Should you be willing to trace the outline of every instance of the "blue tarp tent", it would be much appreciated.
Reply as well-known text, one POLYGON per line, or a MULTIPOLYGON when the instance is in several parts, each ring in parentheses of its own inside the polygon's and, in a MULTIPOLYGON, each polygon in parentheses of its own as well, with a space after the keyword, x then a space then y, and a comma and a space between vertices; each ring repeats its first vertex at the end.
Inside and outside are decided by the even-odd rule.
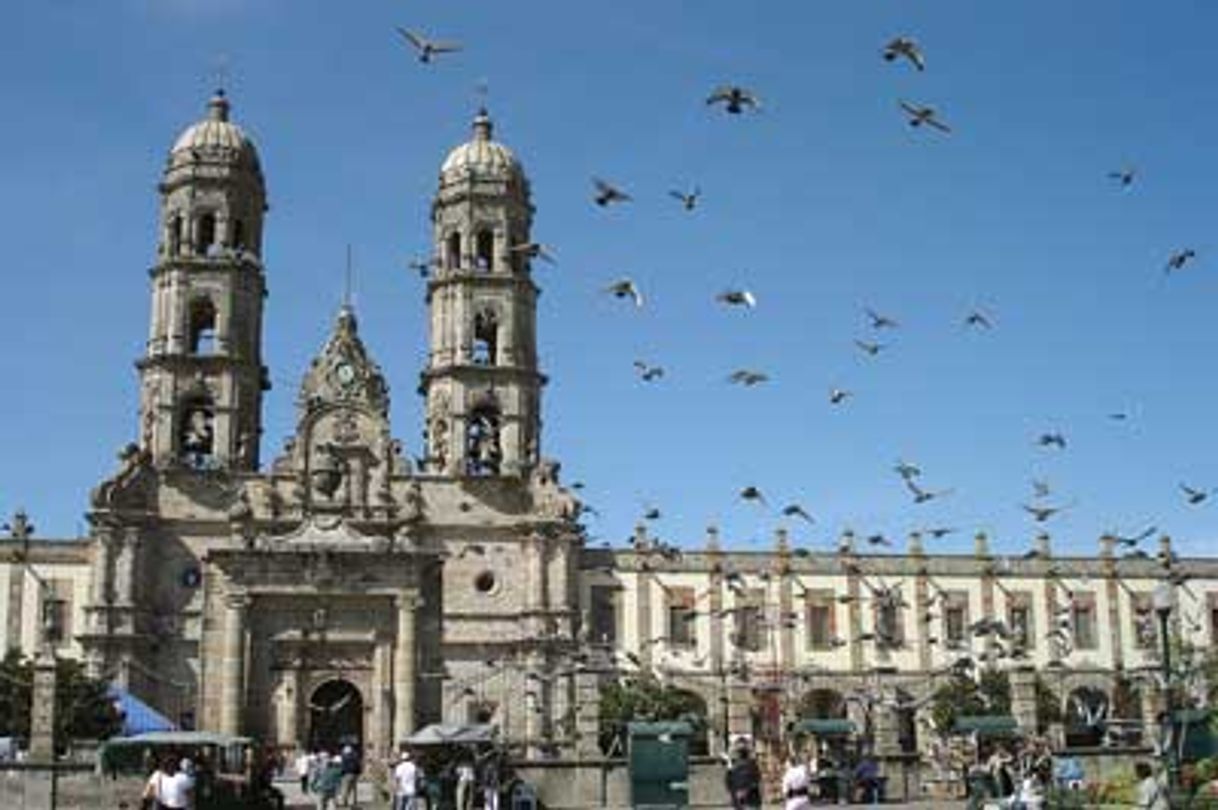
POLYGON ((177 730, 177 726, 167 718, 128 692, 112 684, 107 691, 107 696, 113 701, 124 718, 121 736, 127 737, 149 732, 177 730))

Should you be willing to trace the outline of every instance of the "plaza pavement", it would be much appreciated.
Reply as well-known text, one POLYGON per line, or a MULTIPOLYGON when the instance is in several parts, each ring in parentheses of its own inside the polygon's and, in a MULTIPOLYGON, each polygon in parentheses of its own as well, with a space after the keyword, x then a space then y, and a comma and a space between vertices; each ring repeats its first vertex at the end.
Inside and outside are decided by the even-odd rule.
MULTIPOLYGON (((288 810, 315 810, 316 806, 312 798, 301 795, 298 781, 276 781, 276 786, 285 792, 288 810)), ((887 803, 880 806, 888 810, 936 810, 941 808, 948 810, 962 810, 966 803, 962 801, 923 801, 911 803, 887 803)), ((360 798, 359 809, 364 810, 388 810, 388 806, 385 802, 374 799, 372 786, 365 781, 360 784, 360 798)), ((730 805, 725 804, 720 807, 699 806, 699 810, 731 810, 730 805)), ((766 804, 766 810, 773 810, 782 806, 775 804, 766 804)), ((623 808, 599 808, 599 810, 630 810, 623 808)), ((850 805, 850 807, 864 808, 868 805, 850 805)), ((834 807, 834 805, 816 805, 816 807, 834 807)), ((509 810, 504 803, 503 810, 509 810)))

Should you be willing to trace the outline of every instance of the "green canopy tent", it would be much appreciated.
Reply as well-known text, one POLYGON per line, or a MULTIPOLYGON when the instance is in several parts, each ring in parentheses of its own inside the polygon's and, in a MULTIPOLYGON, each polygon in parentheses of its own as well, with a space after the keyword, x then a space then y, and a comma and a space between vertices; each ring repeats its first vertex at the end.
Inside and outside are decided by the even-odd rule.
POLYGON ((974 734, 981 738, 997 738, 1018 736, 1019 732, 1018 724, 1014 717, 1007 715, 963 715, 956 718, 952 731, 957 734, 974 734))
POLYGON ((792 733, 798 735, 809 735, 821 737, 848 736, 856 733, 856 727, 852 720, 841 718, 806 718, 796 722, 792 728, 792 733))

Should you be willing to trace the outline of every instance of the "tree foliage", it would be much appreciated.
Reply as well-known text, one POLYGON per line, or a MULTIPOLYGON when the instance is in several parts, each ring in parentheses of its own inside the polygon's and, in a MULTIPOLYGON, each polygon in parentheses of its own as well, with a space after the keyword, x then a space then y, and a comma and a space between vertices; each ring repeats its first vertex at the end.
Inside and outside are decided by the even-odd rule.
POLYGON ((1038 733, 1045 733, 1052 724, 1062 722, 1063 718, 1062 704, 1060 696, 1038 675, 1034 681, 1036 708, 1036 718, 1038 733))
POLYGON ((948 680, 935 691, 931 704, 931 718, 935 726, 942 733, 947 733, 953 728, 958 717, 976 715, 1009 715, 1011 711, 1011 688, 1008 673, 997 670, 984 670, 976 681, 965 672, 954 672, 948 680))
MULTIPOLYGON (((107 683, 87 676, 81 663, 70 659, 59 659, 56 686, 56 739, 61 743, 77 738, 103 739, 113 735, 121 728, 121 717, 113 702, 106 694, 107 683)), ((0 736, 12 736, 28 739, 30 731, 34 668, 31 660, 12 649, 0 662, 0 736)))
POLYGON ((692 725, 691 753, 699 753, 705 746, 707 723, 707 708, 705 702, 697 695, 689 691, 663 684, 651 677, 641 676, 612 682, 600 692, 599 746, 606 755, 615 750, 621 752, 625 750, 627 723, 634 721, 685 721, 692 725))

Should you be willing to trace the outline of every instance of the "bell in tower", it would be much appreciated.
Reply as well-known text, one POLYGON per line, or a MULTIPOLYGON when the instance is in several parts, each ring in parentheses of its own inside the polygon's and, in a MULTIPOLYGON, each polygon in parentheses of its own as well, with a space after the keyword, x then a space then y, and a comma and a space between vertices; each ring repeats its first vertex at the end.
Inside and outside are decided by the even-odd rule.
POLYGON ((140 446, 157 466, 197 469, 253 470, 257 468, 262 391, 268 386, 261 360, 262 305, 266 292, 261 256, 263 217, 267 207, 264 182, 255 146, 242 129, 229 120, 230 104, 221 90, 208 101, 207 117, 185 129, 171 148, 159 188, 161 224, 156 263, 151 272, 152 298, 150 334, 145 355, 137 364, 141 379, 140 446))
POLYGON ((427 295, 430 314, 429 356, 421 377, 420 391, 426 398, 426 463, 429 473, 457 476, 519 476, 538 463, 540 432, 540 394, 546 378, 538 371, 536 351, 536 301, 539 292, 531 277, 529 244, 533 211, 528 181, 518 160, 508 148, 492 139, 492 121, 484 109, 474 118, 472 139, 452 150, 441 167, 438 191, 432 206, 434 257, 427 295))

